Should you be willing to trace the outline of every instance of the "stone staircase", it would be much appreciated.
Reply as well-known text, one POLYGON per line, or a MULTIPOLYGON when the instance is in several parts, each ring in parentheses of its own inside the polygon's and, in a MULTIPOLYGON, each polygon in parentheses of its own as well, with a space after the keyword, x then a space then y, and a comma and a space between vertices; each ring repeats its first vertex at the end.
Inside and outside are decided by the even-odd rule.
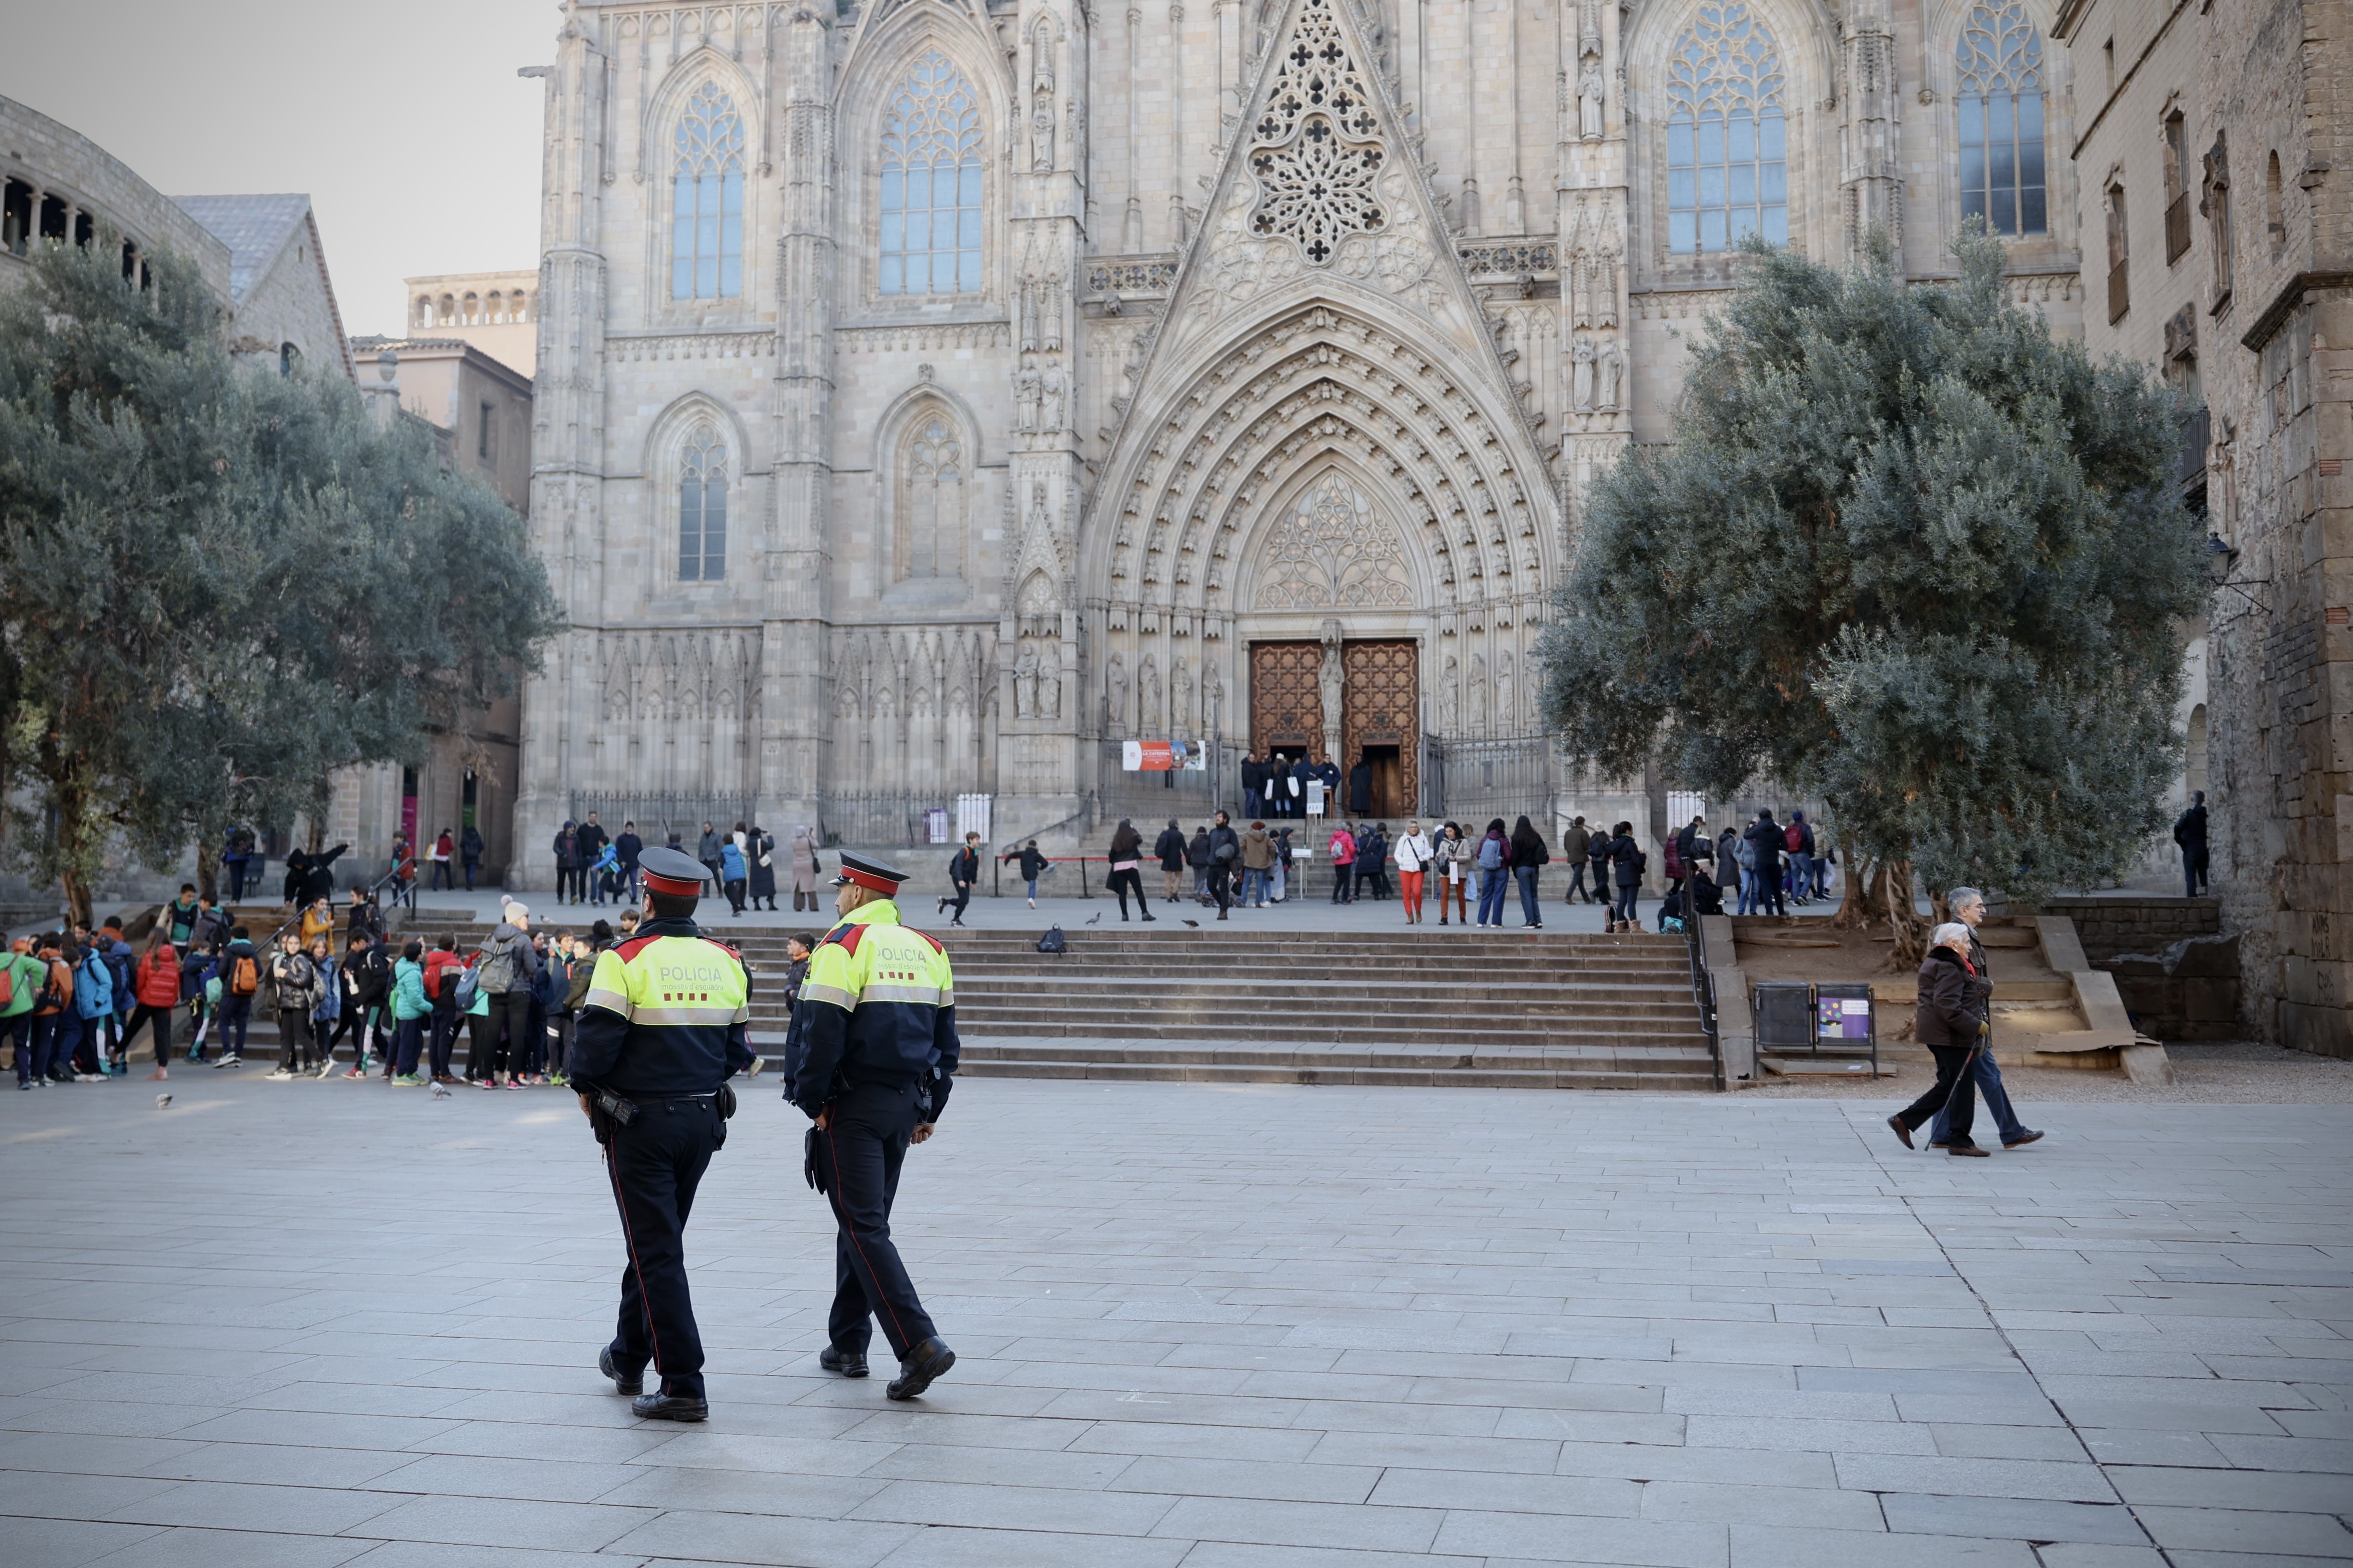
MULTIPOLYGON (((1651 1089, 1713 1088, 1714 1066, 1690 984, 1685 944, 1674 936, 1418 931, 1283 933, 1191 930, 1168 921, 1169 930, 1070 930, 1066 954, 1038 953, 1035 932, 936 931, 954 962, 965 1073, 971 1076, 1105 1079, 1651 1089)), ((733 932, 715 932, 738 945, 754 972, 753 1040, 765 1056, 780 1056, 786 1022, 777 979, 787 967, 782 933, 771 928, 733 932)), ((421 921, 408 931, 431 942, 453 931, 465 952, 488 936, 487 924, 421 921)), ((276 1056, 276 1018, 256 1009, 247 1056, 276 1056)), ((567 909, 534 923, 547 930, 585 928, 593 910, 567 909)))

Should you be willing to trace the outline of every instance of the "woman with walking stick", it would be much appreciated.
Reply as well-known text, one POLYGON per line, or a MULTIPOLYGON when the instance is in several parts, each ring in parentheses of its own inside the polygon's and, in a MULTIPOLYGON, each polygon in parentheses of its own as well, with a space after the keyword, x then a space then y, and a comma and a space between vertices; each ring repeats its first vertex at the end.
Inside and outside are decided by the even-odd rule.
POLYGON ((1914 1146, 1912 1133, 1944 1110, 1949 1121, 1949 1155, 1983 1157, 1989 1152, 1971 1142, 1975 1099, 1970 1069, 1977 1053, 1986 1048, 1989 1035, 1990 982, 1972 961, 1970 931, 1957 921, 1938 926, 1932 934, 1932 947, 1919 969, 1915 1030, 1918 1041, 1931 1049, 1938 1068, 1936 1083, 1911 1105, 1888 1119, 1888 1125, 1908 1149, 1914 1146))

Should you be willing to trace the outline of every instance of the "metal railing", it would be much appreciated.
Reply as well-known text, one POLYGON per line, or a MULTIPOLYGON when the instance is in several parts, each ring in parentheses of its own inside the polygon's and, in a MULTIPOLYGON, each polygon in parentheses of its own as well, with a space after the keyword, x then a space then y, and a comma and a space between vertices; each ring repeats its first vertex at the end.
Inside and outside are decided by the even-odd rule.
POLYGON ((1421 810, 1426 819, 1469 821, 1501 817, 1508 824, 1523 814, 1548 832, 1558 796, 1549 737, 1539 734, 1490 739, 1451 739, 1430 735, 1423 739, 1420 779, 1421 810))
POLYGON ((1100 743, 1097 782, 1098 820, 1107 823, 1127 816, 1141 827, 1147 822, 1156 825, 1173 816, 1207 822, 1217 809, 1240 810, 1239 800, 1225 800, 1223 786, 1229 780, 1239 790, 1239 765, 1222 754, 1232 749, 1220 742, 1208 742, 1208 767, 1159 772, 1128 772, 1124 766, 1124 743, 1107 740, 1100 743))
POLYGON ((1690 900, 1686 895, 1683 921, 1693 993, 1710 1050, 1714 1086, 1720 1092, 1725 1089, 1725 1068, 1719 1029, 1717 999, 1712 975, 1706 963, 1705 948, 1699 918, 1690 912, 1690 900))
POLYGON ((955 832, 954 792, 932 793, 902 792, 828 793, 819 796, 819 831, 823 844, 908 848, 932 844, 931 826, 934 812, 940 814, 944 835, 955 832))

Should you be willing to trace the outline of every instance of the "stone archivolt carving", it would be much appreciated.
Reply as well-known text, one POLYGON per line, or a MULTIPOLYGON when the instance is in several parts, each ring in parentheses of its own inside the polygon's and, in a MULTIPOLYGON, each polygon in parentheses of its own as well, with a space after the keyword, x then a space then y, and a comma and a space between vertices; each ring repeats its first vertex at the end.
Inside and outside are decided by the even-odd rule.
MULTIPOLYGON (((1429 356, 1367 321, 1324 305, 1295 312, 1240 346, 1199 380, 1172 416, 1154 432, 1135 474, 1113 516, 1109 594, 1114 601, 1226 607, 1237 533, 1252 527, 1270 495, 1320 456, 1343 451, 1371 475, 1388 475, 1422 512, 1396 520, 1427 553, 1441 601, 1475 602, 1513 590, 1514 573, 1534 567, 1540 517, 1552 515, 1549 486, 1532 496, 1513 459, 1508 428, 1436 369, 1429 356)), ((1527 483, 1546 486, 1539 466, 1530 468, 1527 483)))
POLYGON ((1412 595, 1395 531, 1357 489, 1337 472, 1327 472, 1288 509, 1261 546, 1257 563, 1255 605, 1263 609, 1409 606, 1412 595))

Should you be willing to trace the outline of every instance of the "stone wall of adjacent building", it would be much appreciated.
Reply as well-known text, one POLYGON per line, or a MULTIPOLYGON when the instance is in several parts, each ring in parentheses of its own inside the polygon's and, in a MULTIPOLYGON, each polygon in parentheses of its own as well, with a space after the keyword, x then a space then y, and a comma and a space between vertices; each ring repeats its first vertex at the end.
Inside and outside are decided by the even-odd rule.
POLYGON ((2222 930, 2221 902, 2214 898, 2162 897, 2152 895, 2051 897, 2036 906, 2041 913, 2072 918, 2087 957, 2096 965, 2125 953, 2155 953, 2186 938, 2216 934, 2222 930))
MULTIPOLYGON (((111 227, 135 246, 167 246, 191 263, 221 300, 228 300, 231 258, 227 247, 121 162, 73 130, 11 99, 0 95, 0 180, 30 187, 36 197, 62 198, 71 215, 89 214, 100 226, 111 227)), ((25 264, 22 247, 12 245, 0 248, 0 282, 15 277, 25 264)))
POLYGON ((2073 153, 2086 251, 2106 245, 2107 216, 2123 193, 2127 279, 2111 310, 2086 310, 2086 347, 2154 363, 2201 403, 2181 468, 2185 491, 2202 500, 2214 540, 2215 593, 2184 642, 2202 665, 2205 709, 2189 715, 2189 769, 2204 769, 2211 815, 2211 879, 2225 930, 2239 939, 2241 1031, 2306 1049, 2353 1057, 2353 492, 2342 469, 2353 441, 2353 59, 2342 7, 2307 0, 2147 5, 2111 0, 2070 1, 2056 26, 2074 64, 2085 134, 2073 153), (2168 121, 2181 117, 2187 247, 2168 242, 2168 121))

